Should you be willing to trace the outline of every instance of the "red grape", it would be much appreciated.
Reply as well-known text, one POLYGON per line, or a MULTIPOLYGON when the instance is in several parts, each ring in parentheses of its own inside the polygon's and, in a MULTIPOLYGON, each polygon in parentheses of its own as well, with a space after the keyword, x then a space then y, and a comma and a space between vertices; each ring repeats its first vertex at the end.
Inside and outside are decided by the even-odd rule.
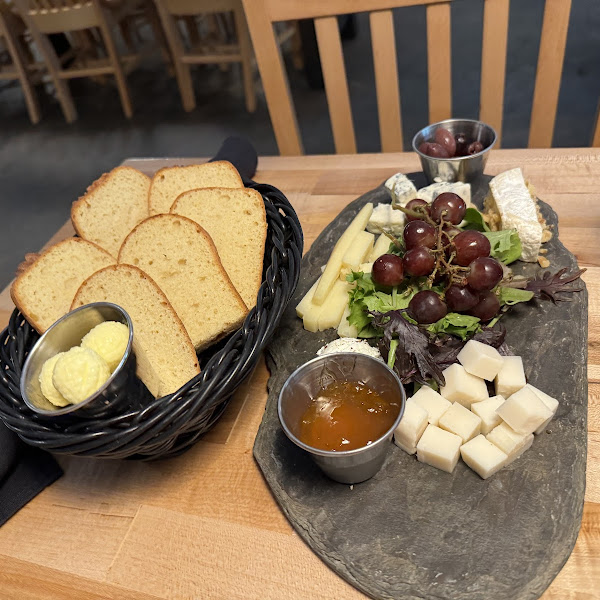
MULTIPOLYGON (((427 207, 423 210, 429 215, 429 204, 424 200, 417 198, 411 200, 406 204, 406 208, 410 210, 414 210, 420 207, 427 207)), ((406 214, 406 221, 409 222, 416 220, 420 220, 420 217, 413 217, 406 214)), ((419 209, 422 210, 424 209, 419 209)))
POLYGON ((466 230, 455 236, 453 240, 453 245, 456 253, 454 261, 461 266, 469 266, 476 258, 489 256, 491 248, 488 238, 480 232, 471 230, 466 230))
POLYGON ((437 196, 432 202, 430 212, 432 220, 440 223, 442 219, 447 222, 457 225, 463 220, 466 210, 466 204, 462 198, 456 194, 450 192, 446 192, 437 196))
POLYGON ((477 317, 482 321, 488 321, 498 314, 500 307, 500 303, 496 295, 490 291, 486 291, 480 295, 479 302, 472 308, 468 312, 469 315, 477 317))
POLYGON ((460 157, 464 156, 468 154, 467 149, 469 145, 465 133, 459 133, 455 135, 456 148, 455 153, 455 157, 460 157))
POLYGON ((439 127, 441 128, 436 129, 434 137, 435 138, 435 142, 439 144, 444 147, 450 157, 453 157, 455 155, 456 147, 456 142, 454 138, 450 132, 447 129, 439 127))
POLYGON ((449 286, 445 293, 445 300, 448 307, 451 311, 462 312, 470 309, 479 303, 479 297, 478 293, 473 291, 468 287, 464 287, 454 284, 449 286))
POLYGON ((436 292, 429 290, 417 292, 411 300, 408 307, 408 311, 411 317, 416 320, 419 324, 430 324, 435 322, 444 317, 447 313, 447 307, 440 297, 436 292))
POLYGON ((467 276, 468 285, 474 290, 479 291, 485 291, 493 289, 501 280, 503 276, 503 270, 502 266, 496 259, 489 257, 478 257, 470 265, 470 270, 467 276))
POLYGON ((417 246, 407 251, 403 258, 403 264, 405 273, 410 276, 420 277, 431 274, 435 265, 435 258, 428 248, 417 246))
POLYGON ((392 254, 384 254, 375 261, 372 268, 372 279, 377 284, 390 287, 398 285, 403 281, 404 277, 402 260, 399 256, 392 254))
POLYGON ((436 228, 433 226, 421 220, 414 220, 407 224, 404 229, 404 239, 406 248, 410 249, 414 247, 421 246, 433 249, 436 244, 436 228))
POLYGON ((472 155, 481 152, 483 149, 483 145, 480 141, 475 141, 468 145, 467 152, 468 155, 472 155))

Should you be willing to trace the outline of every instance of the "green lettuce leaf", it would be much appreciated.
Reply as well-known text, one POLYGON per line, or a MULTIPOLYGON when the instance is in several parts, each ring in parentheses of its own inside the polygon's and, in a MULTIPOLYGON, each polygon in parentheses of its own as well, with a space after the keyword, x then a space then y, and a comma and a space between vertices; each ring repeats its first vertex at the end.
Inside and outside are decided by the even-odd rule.
POLYGON ((481 213, 475 208, 469 207, 466 211, 465 215, 463 219, 466 223, 462 227, 463 230, 474 230, 482 232, 489 232, 490 230, 488 226, 485 222, 481 213))
POLYGON ((512 288, 511 287, 499 286, 497 292, 501 306, 506 305, 512 306, 513 305, 522 302, 527 302, 533 298, 534 294, 533 292, 522 289, 512 288))
POLYGON ((438 334, 443 333, 453 335, 465 340, 481 330, 480 322, 479 318, 463 314, 455 313, 451 312, 438 321, 430 325, 428 329, 431 333, 438 334))
POLYGON ((520 258, 522 250, 520 239, 517 231, 513 229, 491 232, 482 232, 489 239, 491 246, 491 250, 490 255, 500 261, 507 265, 515 261, 520 258))

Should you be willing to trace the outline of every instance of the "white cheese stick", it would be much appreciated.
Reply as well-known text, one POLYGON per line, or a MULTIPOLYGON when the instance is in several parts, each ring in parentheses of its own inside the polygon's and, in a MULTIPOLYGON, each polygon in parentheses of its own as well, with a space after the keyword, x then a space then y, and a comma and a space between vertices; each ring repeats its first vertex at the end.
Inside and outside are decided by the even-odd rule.
POLYGON ((365 261, 370 255, 373 249, 374 245, 375 236, 371 233, 364 231, 360 231, 344 254, 342 261, 342 269, 347 268, 353 270, 358 270, 359 265, 365 261))
POLYGON ((376 241, 372 252, 368 260, 371 262, 373 262, 378 258, 384 254, 388 253, 390 246, 392 242, 385 234, 381 234, 376 241))
POLYGON ((298 317, 303 318, 306 311, 310 309, 313 306, 315 306, 312 301, 314 294, 319 282, 320 278, 318 278, 311 288, 308 291, 296 307, 296 312, 298 317))

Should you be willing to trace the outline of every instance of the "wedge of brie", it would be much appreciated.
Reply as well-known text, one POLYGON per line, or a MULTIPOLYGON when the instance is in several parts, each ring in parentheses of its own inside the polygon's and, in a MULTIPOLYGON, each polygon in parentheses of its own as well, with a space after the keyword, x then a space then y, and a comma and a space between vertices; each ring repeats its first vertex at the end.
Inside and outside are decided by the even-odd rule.
POLYGON ((522 251, 521 260, 528 262, 536 262, 540 251, 543 233, 543 227, 538 218, 538 211, 536 203, 529 191, 520 168, 516 168, 501 173, 492 179, 489 184, 490 192, 486 200, 486 209, 499 213, 501 229, 516 229, 522 245, 522 251))
POLYGON ((466 203, 467 207, 471 206, 471 186, 469 183, 457 182, 438 182, 420 189, 417 193, 417 197, 431 203, 436 197, 442 193, 449 192, 454 193, 461 197, 466 203))

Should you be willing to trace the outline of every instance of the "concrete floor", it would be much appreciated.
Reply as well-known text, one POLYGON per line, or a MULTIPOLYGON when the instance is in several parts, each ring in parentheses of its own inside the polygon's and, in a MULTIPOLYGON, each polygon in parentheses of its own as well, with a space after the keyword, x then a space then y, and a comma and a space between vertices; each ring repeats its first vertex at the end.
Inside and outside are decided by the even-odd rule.
MULTIPOLYGON (((98 176, 128 157, 177 156, 208 156, 214 154, 225 137, 234 133, 250 138, 261 155, 278 153, 258 76, 255 86, 259 92, 258 108, 252 116, 245 111, 237 67, 226 74, 213 67, 198 67, 194 72, 198 107, 188 115, 182 110, 177 86, 162 64, 149 61, 128 77, 135 113, 132 120, 124 119, 115 86, 80 80, 71 83, 80 120, 67 126, 56 102, 40 91, 44 118, 38 126, 30 125, 19 88, 0 86, 0 202, 4 225, 0 243, 0 287, 8 284, 25 252, 37 251, 68 217, 70 206, 98 176)), ((596 0, 573 0, 572 10, 554 140, 554 146, 589 146, 600 90, 600 3, 596 0)), ((504 121, 504 147, 525 147, 527 139, 544 0, 523 0, 511 2, 504 121)), ((423 7, 395 10, 397 44, 405 149, 416 131, 427 123, 426 44, 425 12, 423 7)), ((479 0, 457 0, 452 5, 453 115, 477 118, 478 110, 483 3, 479 0)), ((380 150, 369 27, 366 15, 359 15, 357 38, 345 42, 344 49, 359 153, 380 150)), ((324 91, 310 89, 302 73, 289 72, 306 153, 332 153, 333 144, 324 91)))

